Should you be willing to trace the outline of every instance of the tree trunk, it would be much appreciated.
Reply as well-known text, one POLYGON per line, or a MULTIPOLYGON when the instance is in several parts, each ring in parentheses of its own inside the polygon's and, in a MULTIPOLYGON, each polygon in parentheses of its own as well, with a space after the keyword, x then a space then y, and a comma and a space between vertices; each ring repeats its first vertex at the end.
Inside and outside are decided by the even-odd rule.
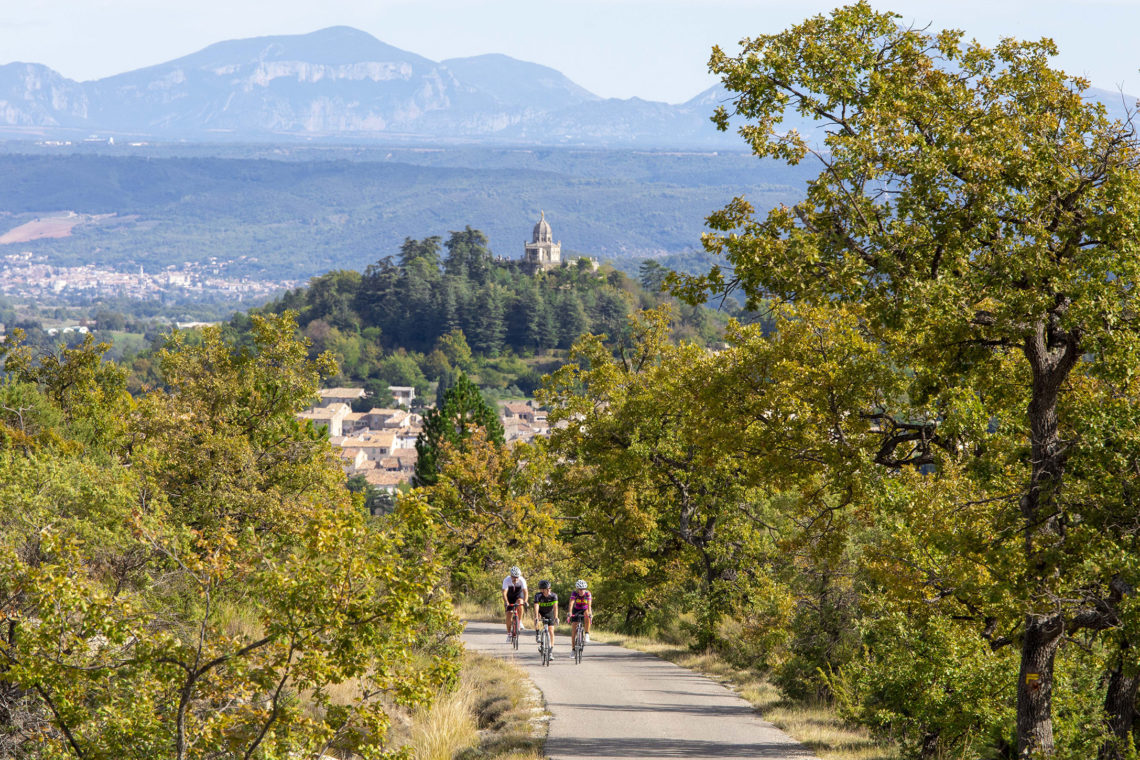
MULTIPOLYGON (((1048 324, 1040 322, 1027 338, 1024 351, 1032 372, 1031 398, 1027 411, 1031 442, 1030 483, 1020 502, 1023 524, 1026 577, 1037 598, 1027 600, 1032 607, 1051 597, 1060 570, 1055 566, 1054 551, 1064 539, 1060 498, 1067 455, 1058 428, 1057 403, 1061 387, 1080 355, 1078 334, 1064 332, 1056 327, 1068 303, 1068 299, 1059 294, 1048 324)), ((1054 749, 1051 710, 1054 659, 1064 632, 1064 618, 1060 611, 1039 614, 1027 613, 1022 644, 1017 706, 1017 757, 1051 756, 1054 749)))
POLYGON ((646 609, 639 605, 630 602, 627 606, 625 621, 625 632, 634 633, 638 632, 646 617, 646 609))
MULTIPOLYGON (((14 713, 15 707, 25 693, 15 685, 3 677, 9 669, 8 663, 0 662, 0 735, 10 733, 16 722, 14 713)), ((9 652, 16 652, 18 626, 14 620, 9 620, 5 639, 5 643, 9 652)))
POLYGON ((705 571, 705 577, 702 584, 703 608, 698 610, 697 619, 698 626, 697 635, 697 646, 702 649, 712 648, 716 642, 716 633, 721 614, 721 608, 718 597, 716 582, 720 575, 709 552, 702 545, 700 549, 705 571))
POLYGON ((1026 618, 1020 665, 1017 697, 1018 758, 1053 754, 1054 745, 1051 715, 1051 703, 1055 654, 1061 642, 1064 629, 1063 618, 1058 614, 1045 616, 1029 614, 1026 618))
POLYGON ((1112 736, 1101 746, 1098 756, 1099 760, 1123 760, 1129 737, 1132 732, 1136 716, 1136 701, 1140 677, 1126 662, 1127 643, 1110 675, 1104 705, 1112 736))
POLYGON ((939 744, 939 737, 940 735, 938 731, 929 731, 923 735, 920 753, 921 760, 932 760, 938 756, 939 744))

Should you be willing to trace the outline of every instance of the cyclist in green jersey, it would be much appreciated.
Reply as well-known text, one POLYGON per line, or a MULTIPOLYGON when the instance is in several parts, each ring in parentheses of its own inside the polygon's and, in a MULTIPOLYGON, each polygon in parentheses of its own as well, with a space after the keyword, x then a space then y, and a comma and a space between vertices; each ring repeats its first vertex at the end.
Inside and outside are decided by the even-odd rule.
POLYGON ((554 628, 558 623, 558 595, 551 590, 551 584, 549 580, 541 580, 538 587, 539 591, 531 600, 533 604, 534 627, 537 641, 541 631, 539 620, 540 615, 544 623, 551 626, 550 633, 550 644, 553 649, 554 637, 554 628))

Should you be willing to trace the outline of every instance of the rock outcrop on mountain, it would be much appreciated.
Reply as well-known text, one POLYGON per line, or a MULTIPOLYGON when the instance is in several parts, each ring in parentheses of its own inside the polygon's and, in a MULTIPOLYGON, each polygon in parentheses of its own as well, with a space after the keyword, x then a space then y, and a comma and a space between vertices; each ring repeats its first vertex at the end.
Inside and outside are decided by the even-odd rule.
POLYGON ((334 27, 307 35, 258 38, 221 42, 186 57, 90 83, 92 124, 104 129, 187 135, 209 132, 249 136, 271 133, 322 134, 411 132, 433 112, 461 110, 474 106, 473 88, 461 84, 443 65, 387 45, 362 32, 346 27, 334 27))
POLYGON ((88 100, 84 86, 65 78, 50 68, 39 64, 18 62, 0 66, 0 124, 24 127, 67 127, 82 126, 88 118, 88 100))

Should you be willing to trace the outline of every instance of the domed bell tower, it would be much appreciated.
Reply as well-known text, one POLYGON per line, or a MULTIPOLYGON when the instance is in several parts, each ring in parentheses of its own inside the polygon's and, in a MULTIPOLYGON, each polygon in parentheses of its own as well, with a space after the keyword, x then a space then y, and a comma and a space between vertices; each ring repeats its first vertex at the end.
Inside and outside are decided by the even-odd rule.
POLYGON ((561 266, 561 242, 554 242, 550 225, 545 219, 544 210, 540 219, 533 229, 532 241, 524 244, 524 265, 532 272, 540 270, 547 270, 561 266))

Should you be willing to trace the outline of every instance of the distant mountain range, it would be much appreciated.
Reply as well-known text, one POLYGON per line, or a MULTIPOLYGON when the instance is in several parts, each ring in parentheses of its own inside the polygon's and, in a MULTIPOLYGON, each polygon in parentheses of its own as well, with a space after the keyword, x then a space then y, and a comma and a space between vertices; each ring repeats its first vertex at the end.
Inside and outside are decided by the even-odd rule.
MULTIPOLYGON (((478 143, 627 148, 745 149, 738 135, 718 132, 708 120, 716 105, 729 99, 718 86, 676 105, 638 99, 602 99, 553 69, 498 54, 434 61, 391 46, 362 31, 340 25, 303 35, 259 37, 222 42, 169 62, 89 82, 71 81, 44 65, 14 62, 0 67, 0 134, 71 138, 94 134, 144 139, 275 141, 323 139, 424 143, 478 143)), ((1108 91, 1092 89, 1090 96, 1105 103, 1112 115, 1119 117, 1136 99, 1108 91)), ((812 128, 797 117, 786 124, 810 135, 812 128)))
POLYGON ((743 147, 738 136, 717 132, 709 120, 716 92, 706 91, 685 104, 674 105, 637 99, 603 99, 579 86, 554 69, 500 55, 487 55, 436 62, 386 44, 366 33, 349 27, 334 27, 303 35, 263 37, 220 42, 184 58, 90 82, 71 81, 44 65, 14 62, 0 67, 0 128, 3 132, 46 136, 115 135, 140 138, 278 140, 292 137, 583 146, 644 147, 743 147))

